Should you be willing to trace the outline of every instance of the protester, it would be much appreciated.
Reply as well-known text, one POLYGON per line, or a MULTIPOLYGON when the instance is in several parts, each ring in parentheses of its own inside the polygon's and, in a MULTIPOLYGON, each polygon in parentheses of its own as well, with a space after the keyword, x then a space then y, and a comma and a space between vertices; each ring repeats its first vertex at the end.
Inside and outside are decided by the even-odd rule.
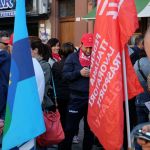
POLYGON ((81 45, 79 51, 74 53, 70 54, 66 60, 65 63, 63 70, 63 78, 69 82, 70 95, 70 99, 67 112, 67 118, 65 130, 65 139, 61 150, 71 150, 72 141, 75 134, 75 131, 77 131, 80 120, 84 117, 84 133, 83 146, 83 150, 91 150, 93 144, 94 136, 90 130, 90 129, 87 122, 87 117, 89 89, 89 80, 90 68, 89 70, 90 64, 90 57, 92 49, 93 43, 93 34, 88 33, 90 34, 84 34, 81 39, 81 45))
MULTIPOLYGON (((144 47, 148 57, 150 60, 150 26, 149 26, 145 35, 144 40, 144 47)), ((150 142, 144 141, 146 140, 138 139, 137 141, 140 146, 141 146, 143 150, 149 150, 150 148, 150 142)), ((147 125, 143 127, 142 130, 144 132, 150 132, 150 125, 147 125)), ((149 82, 148 83, 149 85, 149 82)))
POLYGON ((50 88, 51 75, 50 70, 50 66, 48 62, 49 56, 49 50, 48 46, 42 43, 40 39, 38 40, 31 40, 32 56, 33 57, 37 59, 41 66, 44 73, 45 81, 45 88, 44 97, 42 105, 42 107, 45 111, 45 109, 50 109, 51 106, 53 106, 53 102, 52 101, 48 95, 48 91, 50 88))
MULTIPOLYGON (((147 141, 139 138, 137 141, 138 143, 142 148, 142 150, 150 150, 150 142, 147 141)), ((142 129, 142 131, 143 133, 148 132, 150 133, 150 125, 145 125, 142 129)))
POLYGON ((57 95, 58 107, 61 117, 61 121, 63 128, 65 127, 66 117, 67 107, 70 97, 69 86, 68 81, 65 81, 62 77, 62 72, 66 58, 68 57, 68 55, 74 52, 74 45, 69 43, 64 43, 61 48, 59 54, 60 52, 60 55, 62 59, 59 61, 54 63, 53 68, 52 66, 52 70, 54 78, 55 86, 57 95))
POLYGON ((60 46, 60 41, 56 38, 52 38, 48 40, 47 45, 48 45, 50 49, 49 48, 50 54, 50 56, 48 62, 50 63, 51 67, 53 66, 54 62, 60 61, 61 59, 59 54, 60 46))
POLYGON ((6 104, 7 96, 8 84, 9 80, 10 64, 10 56, 7 51, 8 45, 8 41, 6 41, 1 38, 0 41, 0 94, 1 92, 0 97, 0 119, 4 119, 5 106, 6 104))
POLYGON ((8 45, 8 43, 9 41, 3 38, 1 38, 0 41, 0 144, 1 142, 1 136, 4 124, 5 111, 6 107, 7 96, 8 86, 9 81, 10 65, 10 56, 7 51, 8 45))
POLYGON ((145 106, 145 102, 146 102, 150 101, 150 93, 148 92, 147 79, 147 78, 150 73, 150 62, 144 50, 143 49, 140 53, 141 57, 139 60, 137 60, 134 66, 134 68, 138 77, 139 80, 141 84, 144 89, 144 92, 136 96, 136 100, 135 105, 136 103, 137 119, 138 123, 142 123, 150 121, 149 120, 149 116, 148 118, 149 112, 149 111, 147 107, 145 106))

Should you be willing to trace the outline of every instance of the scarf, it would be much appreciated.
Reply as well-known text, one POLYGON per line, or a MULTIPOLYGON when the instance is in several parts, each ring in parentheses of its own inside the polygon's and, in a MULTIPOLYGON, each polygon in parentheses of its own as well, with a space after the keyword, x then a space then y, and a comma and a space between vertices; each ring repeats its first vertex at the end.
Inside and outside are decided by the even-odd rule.
POLYGON ((79 60, 82 67, 89 67, 90 66, 91 56, 87 56, 83 53, 82 49, 80 49, 79 54, 79 60))
POLYGON ((54 58, 56 61, 60 61, 61 59, 58 53, 52 53, 53 60, 54 58))

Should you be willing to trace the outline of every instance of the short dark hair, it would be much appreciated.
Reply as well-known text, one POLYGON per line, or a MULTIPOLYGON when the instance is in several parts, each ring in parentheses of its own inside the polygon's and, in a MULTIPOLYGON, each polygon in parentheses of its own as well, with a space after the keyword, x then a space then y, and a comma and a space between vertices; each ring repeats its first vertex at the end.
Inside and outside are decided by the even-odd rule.
POLYGON ((38 50, 38 54, 43 57, 43 60, 48 61, 50 56, 49 48, 48 45, 44 44, 39 40, 35 41, 31 41, 31 48, 34 50, 36 47, 38 50))
POLYGON ((59 56, 60 55, 66 58, 70 53, 73 53, 76 48, 74 47, 73 43, 69 42, 65 43, 63 43, 59 52, 59 56))
POLYGON ((60 46, 60 41, 56 38, 52 38, 48 40, 47 45, 49 45, 51 47, 56 46, 56 45, 58 42, 60 46))

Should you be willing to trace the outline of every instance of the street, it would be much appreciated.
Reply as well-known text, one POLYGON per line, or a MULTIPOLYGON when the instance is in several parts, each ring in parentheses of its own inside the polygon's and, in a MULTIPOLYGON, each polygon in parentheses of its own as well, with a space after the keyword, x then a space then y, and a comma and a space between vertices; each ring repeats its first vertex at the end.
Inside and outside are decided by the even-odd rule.
MULTIPOLYGON (((82 150, 82 146, 83 136, 83 120, 81 120, 79 127, 79 135, 78 135, 80 140, 79 144, 72 144, 72 150, 82 150)), ((99 147, 94 144, 93 147, 93 149, 91 150, 103 150, 103 148, 99 147)), ((57 145, 56 147, 50 148, 48 149, 51 150, 57 150, 57 145)))

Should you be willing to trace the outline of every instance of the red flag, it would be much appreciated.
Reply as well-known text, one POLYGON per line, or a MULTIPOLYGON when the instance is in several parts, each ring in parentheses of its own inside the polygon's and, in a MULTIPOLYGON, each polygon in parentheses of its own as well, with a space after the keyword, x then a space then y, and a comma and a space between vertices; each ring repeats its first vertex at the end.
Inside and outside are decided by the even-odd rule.
MULTIPOLYGON (((95 134, 98 138, 103 146, 107 150, 120 150, 122 146, 123 140, 123 101, 124 99, 122 67, 122 51, 130 37, 138 26, 137 15, 134 0, 98 0, 97 5, 97 10, 95 26, 94 37, 94 44, 91 59, 90 87, 90 93, 88 113, 88 122, 91 129, 95 134)), ((142 89, 138 81, 128 56, 127 63, 129 69, 130 67, 130 78, 132 75, 132 81, 134 78, 137 83, 133 85, 129 82, 127 82, 133 87, 128 89, 134 89, 134 94, 131 90, 129 97, 134 96, 139 93, 142 89), (136 85, 136 88, 132 88, 136 85)))

